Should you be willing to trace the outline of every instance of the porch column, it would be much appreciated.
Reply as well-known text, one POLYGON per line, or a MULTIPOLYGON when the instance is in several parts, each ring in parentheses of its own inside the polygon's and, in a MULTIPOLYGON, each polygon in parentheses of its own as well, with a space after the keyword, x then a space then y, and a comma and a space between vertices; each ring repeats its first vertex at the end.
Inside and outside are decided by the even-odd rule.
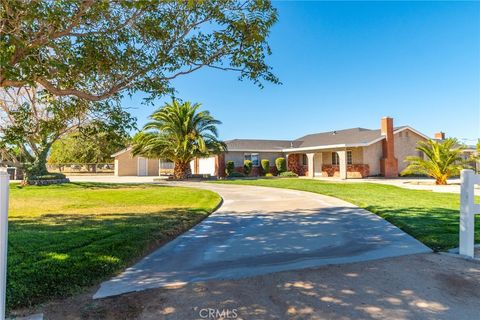
POLYGON ((316 153, 314 157, 314 171, 315 176, 317 176, 322 177, 323 157, 323 153, 321 152, 317 153, 316 153))
POLYGON ((346 180, 347 178, 347 166, 346 151, 344 150, 340 151, 337 151, 337 153, 339 157, 339 171, 340 177, 342 180, 346 180))
POLYGON ((308 177, 310 178, 314 178, 315 174, 314 158, 315 154, 313 153, 308 153, 306 154, 308 161, 308 177))

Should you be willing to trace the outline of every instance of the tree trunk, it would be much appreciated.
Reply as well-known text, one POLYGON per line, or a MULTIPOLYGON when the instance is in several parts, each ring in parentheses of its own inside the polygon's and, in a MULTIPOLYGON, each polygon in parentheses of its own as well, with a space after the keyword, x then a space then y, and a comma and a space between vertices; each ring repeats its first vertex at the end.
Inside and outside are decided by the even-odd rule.
POLYGON ((48 171, 46 166, 48 153, 50 149, 50 145, 46 145, 48 146, 43 147, 39 153, 38 153, 33 161, 33 162, 26 166, 26 176, 27 180, 32 179, 36 176, 44 175, 48 174, 48 171))
POLYGON ((190 163, 188 162, 183 162, 177 161, 173 164, 175 164, 174 169, 174 178, 177 179, 186 179, 191 173, 190 163))

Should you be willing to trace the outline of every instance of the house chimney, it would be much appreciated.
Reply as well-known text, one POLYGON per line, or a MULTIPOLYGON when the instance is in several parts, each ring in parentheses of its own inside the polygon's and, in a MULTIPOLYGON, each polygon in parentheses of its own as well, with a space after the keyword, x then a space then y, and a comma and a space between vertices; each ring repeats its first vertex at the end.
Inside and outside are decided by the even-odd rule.
POLYGON ((445 140, 445 133, 441 131, 436 133, 435 133, 434 137, 436 138, 434 139, 441 140, 445 140))
POLYGON ((380 162, 381 166, 381 172, 384 177, 389 178, 398 177, 398 162, 395 157, 394 148, 394 135, 393 118, 387 117, 381 118, 381 134, 386 138, 382 141, 383 157, 380 162))

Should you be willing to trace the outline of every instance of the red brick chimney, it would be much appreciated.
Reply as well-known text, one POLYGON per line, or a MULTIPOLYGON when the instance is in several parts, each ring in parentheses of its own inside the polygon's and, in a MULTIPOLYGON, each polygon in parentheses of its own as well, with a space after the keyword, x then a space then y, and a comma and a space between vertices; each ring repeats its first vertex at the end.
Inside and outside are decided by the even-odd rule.
POLYGON ((382 141, 383 157, 380 162, 381 164, 381 174, 387 178, 391 178, 398 177, 398 162, 395 157, 394 150, 394 137, 393 118, 387 117, 381 118, 381 134, 386 138, 382 141))
POLYGON ((435 132, 434 138, 440 140, 445 140, 445 133, 441 131, 436 133, 435 132))

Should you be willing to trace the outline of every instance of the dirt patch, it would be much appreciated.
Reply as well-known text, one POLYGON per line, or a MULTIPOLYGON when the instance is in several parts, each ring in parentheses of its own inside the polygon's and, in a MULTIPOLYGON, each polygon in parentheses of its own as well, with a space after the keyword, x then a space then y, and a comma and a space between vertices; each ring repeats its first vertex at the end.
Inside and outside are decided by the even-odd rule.
POLYGON ((226 319, 230 318, 243 319, 357 319, 385 318, 404 319, 472 319, 478 316, 478 300, 480 296, 480 264, 440 254, 422 254, 372 261, 277 273, 232 281, 212 281, 165 289, 155 289, 99 300, 91 300, 95 288, 78 296, 45 305, 35 310, 24 310, 24 312, 44 312, 46 319, 179 319, 183 320, 200 319, 213 309, 213 319, 226 319))

